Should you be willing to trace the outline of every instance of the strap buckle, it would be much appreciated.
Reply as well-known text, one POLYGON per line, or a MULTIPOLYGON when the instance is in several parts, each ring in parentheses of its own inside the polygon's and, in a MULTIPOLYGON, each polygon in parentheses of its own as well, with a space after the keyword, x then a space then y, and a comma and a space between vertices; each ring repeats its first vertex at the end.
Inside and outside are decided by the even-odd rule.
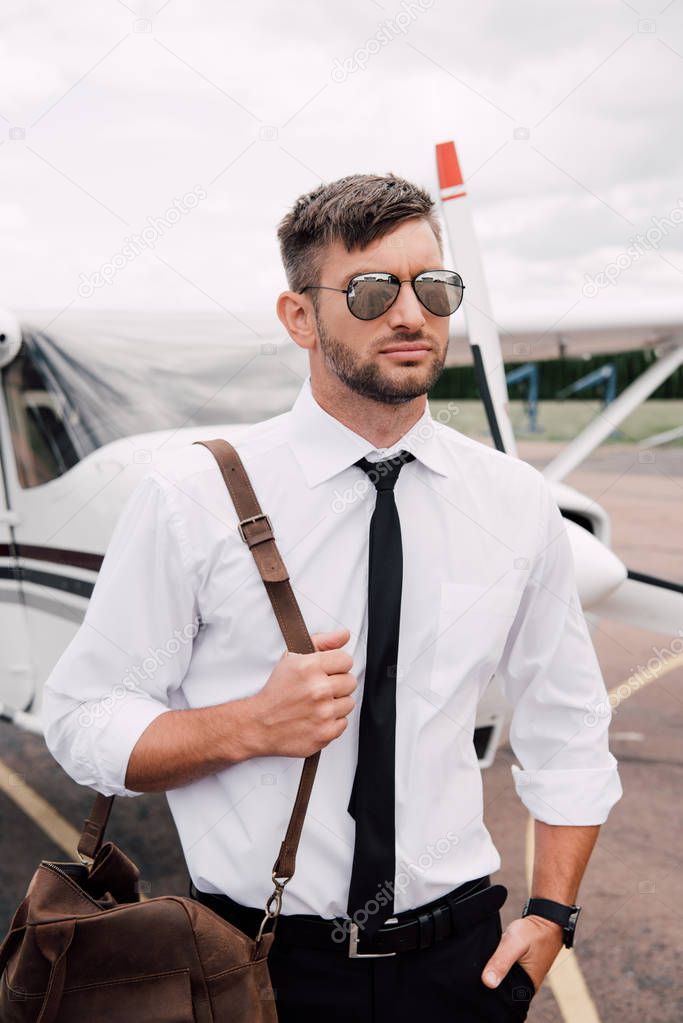
POLYGON ((350 926, 349 947, 348 958, 395 956, 397 952, 376 953, 366 952, 358 952, 358 945, 359 938, 358 929, 358 924, 351 921, 350 926))
POLYGON ((262 519, 265 520, 271 533, 273 532, 271 523, 269 518, 266 514, 262 513, 257 515, 243 519, 238 524, 238 529, 241 537, 245 544, 249 542, 244 532, 243 526, 246 524, 253 523, 262 519))
POLYGON ((262 920, 255 940, 257 944, 261 941, 266 923, 271 919, 275 920, 271 931, 274 932, 276 927, 282 904, 282 896, 285 886, 291 878, 291 876, 279 880, 275 873, 275 869, 273 869, 272 876, 275 887, 274 891, 268 898, 265 910, 265 914, 262 920), (275 907, 273 910, 273 903, 275 907))

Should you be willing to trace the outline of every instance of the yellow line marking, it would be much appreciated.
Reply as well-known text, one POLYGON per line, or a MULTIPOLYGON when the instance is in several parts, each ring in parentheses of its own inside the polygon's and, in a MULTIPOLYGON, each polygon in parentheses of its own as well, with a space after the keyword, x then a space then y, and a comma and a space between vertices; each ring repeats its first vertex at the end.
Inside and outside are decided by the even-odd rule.
MULTIPOLYGON (((25 782, 22 776, 14 771, 0 758, 0 791, 4 792, 26 816, 30 818, 45 834, 75 862, 78 858, 77 847, 81 834, 47 801, 25 782)), ((141 892, 139 901, 145 901, 147 897, 141 892)))
MULTIPOLYGON (((562 1019, 567 1023, 600 1023, 600 1018, 580 968, 574 949, 567 949, 563 945, 544 980, 550 988, 558 1006, 562 1019)), ((526 829, 525 858, 528 891, 531 891, 534 856, 534 818, 529 816, 526 829)))
POLYGON ((661 663, 659 667, 653 670, 647 669, 639 672, 635 672, 618 685, 607 692, 610 699, 610 704, 613 709, 640 690, 665 675, 683 666, 683 653, 661 663), (622 689, 626 691, 620 693, 622 689))
POLYGON ((15 772, 0 760, 0 788, 21 810, 27 816, 45 832, 52 841, 71 856, 76 856, 76 848, 81 835, 49 803, 25 782, 22 776, 15 772))

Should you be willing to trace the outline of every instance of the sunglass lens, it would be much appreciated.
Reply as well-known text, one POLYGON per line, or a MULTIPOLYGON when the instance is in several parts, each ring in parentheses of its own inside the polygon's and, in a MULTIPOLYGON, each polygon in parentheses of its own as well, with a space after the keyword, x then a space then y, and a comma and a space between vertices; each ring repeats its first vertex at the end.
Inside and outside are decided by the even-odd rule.
POLYGON ((348 293, 348 303, 350 311, 359 319, 368 320, 381 316, 391 305, 395 299, 400 283, 393 275, 382 273, 368 273, 356 277, 352 280, 348 293))
POLYGON ((458 274, 450 271, 436 271, 427 272, 418 276, 415 281, 415 291, 419 299, 427 309, 435 315, 446 316, 453 314, 458 308, 462 300, 463 292, 463 282, 458 274))

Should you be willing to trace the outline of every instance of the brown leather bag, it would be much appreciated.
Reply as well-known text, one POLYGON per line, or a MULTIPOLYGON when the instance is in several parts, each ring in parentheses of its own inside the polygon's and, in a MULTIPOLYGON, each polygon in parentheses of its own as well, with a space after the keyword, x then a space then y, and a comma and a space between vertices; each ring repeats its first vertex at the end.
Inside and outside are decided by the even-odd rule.
MULTIPOLYGON (((228 1023, 276 1023, 277 1015, 267 961, 281 907, 283 889, 294 873, 296 854, 320 753, 305 758, 291 817, 272 874, 274 889, 266 904, 261 928, 255 940, 194 899, 172 895, 140 900, 138 868, 114 843, 102 841, 114 798, 98 794, 78 845, 79 863, 40 862, 0 948, 0 1020, 5 1023, 228 1023)), ((315 649, 295 598, 267 516, 263 514, 236 449, 224 439, 193 442, 206 446, 216 459, 239 516, 239 532, 253 554, 290 652, 309 653, 315 649)))

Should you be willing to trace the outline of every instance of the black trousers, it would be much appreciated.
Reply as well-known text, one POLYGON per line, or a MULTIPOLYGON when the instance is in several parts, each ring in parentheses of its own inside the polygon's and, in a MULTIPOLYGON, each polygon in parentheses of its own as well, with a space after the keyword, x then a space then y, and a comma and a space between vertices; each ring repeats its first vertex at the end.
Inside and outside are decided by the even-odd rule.
POLYGON ((513 1023, 527 1018, 529 1003, 527 992, 534 989, 527 972, 516 962, 496 990, 487 988, 480 979, 485 964, 497 945, 502 932, 500 916, 498 912, 474 927, 469 933, 451 936, 426 949, 405 951, 394 956, 371 959, 350 959, 337 952, 273 943, 268 961, 279 1023, 438 1023, 513 1023))
POLYGON ((496 911, 466 932, 453 935, 427 948, 403 951, 394 956, 375 958, 349 958, 336 949, 315 949, 277 941, 277 933, 268 958, 279 1023, 447 1023, 513 1023, 526 1019, 529 1008, 529 992, 534 990, 531 979, 522 966, 516 962, 496 989, 488 989, 481 980, 483 968, 499 942, 502 932, 501 912, 496 911))

